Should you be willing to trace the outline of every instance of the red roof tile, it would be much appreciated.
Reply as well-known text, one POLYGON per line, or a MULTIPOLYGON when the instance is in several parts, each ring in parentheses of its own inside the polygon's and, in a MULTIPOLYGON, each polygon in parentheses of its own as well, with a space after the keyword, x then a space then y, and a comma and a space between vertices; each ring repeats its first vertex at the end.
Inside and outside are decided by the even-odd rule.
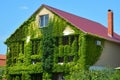
POLYGON ((65 12, 61 10, 55 8, 45 5, 43 5, 44 7, 56 14, 64 19, 79 29, 86 33, 89 33, 93 35, 97 35, 98 36, 106 39, 112 41, 120 43, 120 36, 117 34, 115 32, 113 37, 109 37, 107 32, 108 32, 106 27, 101 24, 94 21, 89 20, 85 18, 80 17, 67 12, 65 12))

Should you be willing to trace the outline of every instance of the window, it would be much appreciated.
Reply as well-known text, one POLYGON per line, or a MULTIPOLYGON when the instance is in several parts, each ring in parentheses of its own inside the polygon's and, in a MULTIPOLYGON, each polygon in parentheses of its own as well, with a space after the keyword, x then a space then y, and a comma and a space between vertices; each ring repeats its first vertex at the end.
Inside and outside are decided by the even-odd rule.
POLYGON ((58 63, 63 63, 64 59, 64 57, 58 57, 58 63))
POLYGON ((16 63, 16 58, 12 59, 12 65, 14 66, 16 63))
POLYGON ((63 44, 64 45, 68 45, 69 43, 69 36, 63 36, 63 39, 62 37, 63 40, 62 39, 63 44))
POLYGON ((32 59, 32 64, 37 64, 35 63, 40 62, 40 59, 32 59))
POLYGON ((52 80, 64 80, 63 75, 63 73, 53 73, 52 78, 52 80))
POLYGON ((40 42, 40 40, 32 40, 32 54, 35 55, 33 54, 38 54, 39 50, 40 42))
POLYGON ((12 55, 12 57, 18 56, 20 52, 21 53, 24 53, 24 41, 17 41, 19 42, 15 42, 11 43, 11 44, 9 48, 10 52, 12 55))
POLYGON ((23 74, 13 74, 9 76, 11 76, 11 79, 9 80, 16 80, 16 76, 17 78, 17 80, 18 80, 19 77, 19 80, 23 80, 21 79, 22 75, 23 74))
POLYGON ((59 37, 55 37, 55 45, 58 46, 59 46, 59 37))
POLYGON ((68 62, 72 62, 74 58, 74 56, 68 56, 68 62))
POLYGON ((42 80, 42 74, 40 73, 34 73, 36 74, 31 74, 31 80, 42 80))
POLYGON ((75 39, 75 35, 71 35, 70 38, 70 45, 72 45, 72 43, 73 43, 75 39))
POLYGON ((101 46, 101 41, 97 40, 96 43, 96 45, 101 46))
POLYGON ((76 40, 78 44, 78 40, 79 36, 77 35, 70 35, 68 36, 63 36, 62 39, 62 44, 65 45, 73 45, 71 44, 75 41, 73 40, 76 40))
POLYGON ((48 23, 48 21, 49 15, 48 14, 40 16, 40 26, 41 28, 46 26, 48 23))
POLYGON ((71 35, 70 38, 70 44, 71 46, 75 39, 76 40, 78 44, 79 35, 71 35))

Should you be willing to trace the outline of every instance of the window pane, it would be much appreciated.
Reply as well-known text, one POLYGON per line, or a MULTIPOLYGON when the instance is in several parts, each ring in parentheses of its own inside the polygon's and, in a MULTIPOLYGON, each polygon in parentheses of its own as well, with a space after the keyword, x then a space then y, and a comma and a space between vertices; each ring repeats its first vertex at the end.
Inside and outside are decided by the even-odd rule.
POLYGON ((39 49, 38 51, 40 44, 40 40, 33 40, 32 43, 32 54, 35 55, 33 54, 38 54, 39 53, 39 49))
POLYGON ((73 60, 74 56, 68 56, 68 62, 74 61, 73 60))
POLYGON ((58 57, 58 63, 62 63, 64 61, 64 57, 58 57))
POLYGON ((48 16, 49 18, 48 14, 46 15, 45 16, 45 25, 44 25, 45 27, 48 23, 48 16))
POLYGON ((69 43, 69 37, 67 36, 63 36, 63 41, 62 39, 63 45, 68 45, 69 43))
POLYGON ((40 16, 40 27, 43 27, 44 25, 44 16, 40 16))
POLYGON ((49 15, 48 14, 40 16, 40 26, 41 28, 46 26, 48 23, 48 21, 49 15))

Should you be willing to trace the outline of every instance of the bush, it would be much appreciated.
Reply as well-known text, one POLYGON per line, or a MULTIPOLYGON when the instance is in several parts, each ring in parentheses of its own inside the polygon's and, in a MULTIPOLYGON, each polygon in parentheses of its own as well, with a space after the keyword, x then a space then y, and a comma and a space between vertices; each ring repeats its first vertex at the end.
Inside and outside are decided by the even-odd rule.
POLYGON ((97 71, 93 70, 95 71, 83 70, 78 70, 80 71, 76 71, 69 74, 71 75, 66 76, 65 79, 66 80, 119 80, 120 78, 120 71, 117 70, 113 71, 108 70, 110 71, 106 70, 97 71))

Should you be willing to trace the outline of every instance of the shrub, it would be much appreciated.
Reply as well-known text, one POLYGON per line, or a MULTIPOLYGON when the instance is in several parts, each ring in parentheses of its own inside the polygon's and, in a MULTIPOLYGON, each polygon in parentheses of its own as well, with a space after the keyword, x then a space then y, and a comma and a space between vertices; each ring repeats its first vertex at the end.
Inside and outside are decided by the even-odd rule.
POLYGON ((97 70, 92 71, 86 70, 78 70, 80 71, 75 71, 71 73, 69 73, 71 74, 67 76, 66 75, 65 80, 119 80, 120 78, 120 71, 116 70, 112 71, 114 70, 103 70, 99 71, 101 70, 97 71, 99 70, 95 71, 97 70))

